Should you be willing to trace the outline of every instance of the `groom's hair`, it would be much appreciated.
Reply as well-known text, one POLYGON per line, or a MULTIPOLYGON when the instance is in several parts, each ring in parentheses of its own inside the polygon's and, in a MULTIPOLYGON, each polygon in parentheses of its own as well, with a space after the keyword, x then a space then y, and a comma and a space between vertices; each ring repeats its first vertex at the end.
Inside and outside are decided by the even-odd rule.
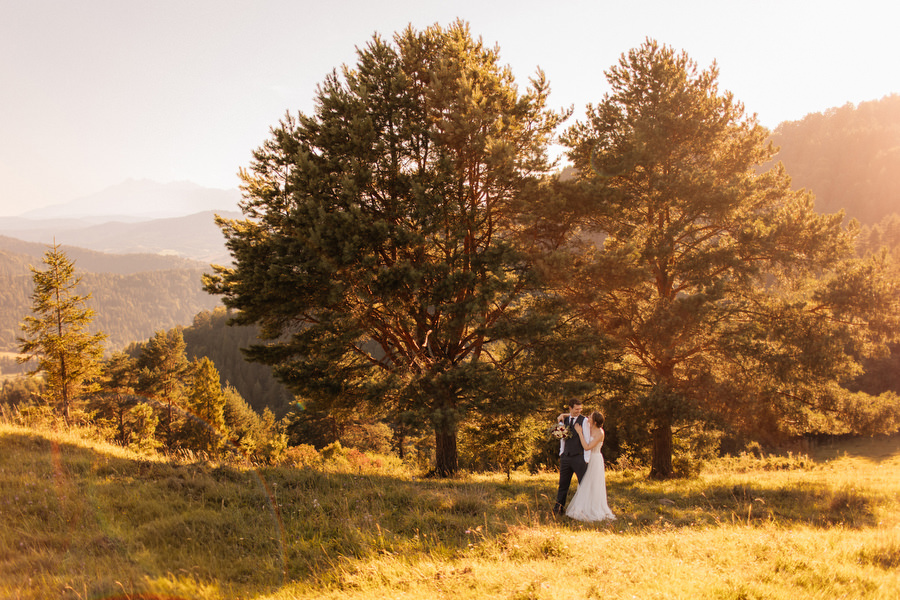
POLYGON ((580 400, 575 398, 573 398, 569 400, 568 405, 570 409, 576 405, 577 404, 582 404, 584 403, 580 400))

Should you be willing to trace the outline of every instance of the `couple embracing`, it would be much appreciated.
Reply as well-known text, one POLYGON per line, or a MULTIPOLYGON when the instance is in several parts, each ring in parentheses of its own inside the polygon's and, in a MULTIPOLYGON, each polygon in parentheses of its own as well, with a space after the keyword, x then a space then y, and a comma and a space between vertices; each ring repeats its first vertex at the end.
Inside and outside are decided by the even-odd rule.
POLYGON ((560 439, 560 478, 554 513, 560 515, 564 513, 571 518, 583 521, 598 521, 615 518, 607 503, 604 460, 600 450, 606 434, 602 428, 604 419, 601 413, 593 412, 589 419, 582 415, 583 405, 579 400, 571 400, 569 404, 570 412, 559 415, 557 428, 566 427, 560 439), (573 474, 578 477, 578 486, 569 506, 565 508, 566 501, 573 474))

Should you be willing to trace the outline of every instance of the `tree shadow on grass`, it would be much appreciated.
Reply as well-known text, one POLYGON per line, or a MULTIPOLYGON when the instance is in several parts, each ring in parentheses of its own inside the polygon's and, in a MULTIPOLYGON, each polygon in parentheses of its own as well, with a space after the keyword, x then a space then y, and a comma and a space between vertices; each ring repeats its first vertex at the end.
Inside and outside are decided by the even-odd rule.
POLYGON ((876 463, 880 463, 900 457, 900 432, 889 435, 857 436, 824 436, 820 438, 810 438, 804 441, 803 449, 812 459, 818 462, 824 462, 847 456, 864 459, 876 463))
MULTIPOLYGON (((549 519, 540 508, 547 503, 545 481, 498 482, 473 479, 423 480, 395 474, 331 472, 308 468, 274 467, 248 468, 199 462, 184 463, 123 456, 98 446, 53 441, 39 434, 0 434, 0 508, 23 533, 3 540, 16 549, 15 573, 0 566, 0 576, 9 581, 20 581, 24 590, 37 573, 45 586, 59 581, 99 598, 122 594, 122 581, 130 582, 124 591, 133 596, 166 590, 171 597, 183 596, 206 581, 242 596, 274 590, 293 580, 324 584, 339 576, 338 564, 385 555, 455 556, 474 545, 503 535, 510 526, 548 523, 549 519)), ((35 593, 34 597, 58 595, 46 589, 35 593)))
POLYGON ((693 480, 661 486, 644 480, 611 480, 608 486, 610 503, 619 518, 612 523, 588 524, 553 517, 550 512, 557 482, 551 474, 508 481, 486 477, 423 480, 392 473, 355 473, 284 467, 245 468, 201 462, 181 463, 124 457, 100 448, 53 442, 36 434, 5 434, 0 437, 0 502, 4 519, 18 527, 15 569, 0 567, 0 577, 28 585, 31 578, 85 585, 91 597, 122 595, 121 581, 130 581, 125 591, 133 596, 165 589, 172 598, 212 584, 232 595, 249 596, 274 590, 290 582, 340 586, 350 563, 386 556, 448 560, 479 548, 494 548, 494 552, 523 552, 532 559, 566 550, 562 534, 566 529, 597 528, 626 532, 642 527, 682 528, 729 523, 859 527, 874 526, 878 500, 852 490, 834 490, 822 483, 788 488, 761 484, 699 486, 693 480), (530 540, 525 550, 508 544, 511 533, 515 543, 530 540))
POLYGON ((838 526, 850 528, 863 528, 877 525, 876 509, 881 500, 854 489, 835 490, 824 484, 807 483, 797 486, 769 486, 762 483, 751 485, 712 485, 701 488, 689 484, 662 492, 638 482, 618 482, 611 485, 609 493, 614 512, 617 508, 628 523, 647 526, 664 523, 668 526, 685 527, 731 523, 755 524, 772 523, 787 527, 800 525, 823 528, 838 526))

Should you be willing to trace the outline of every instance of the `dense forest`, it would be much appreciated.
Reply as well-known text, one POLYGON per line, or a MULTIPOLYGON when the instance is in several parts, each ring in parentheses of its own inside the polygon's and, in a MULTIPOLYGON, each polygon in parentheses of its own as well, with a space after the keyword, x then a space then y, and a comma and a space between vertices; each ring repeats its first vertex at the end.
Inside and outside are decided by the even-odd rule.
MULTIPOLYGON (((900 280, 900 213, 894 212, 882 218, 881 221, 871 226, 863 226, 857 244, 857 251, 860 256, 875 256, 886 252, 892 259, 895 280, 900 280)), ((889 392, 900 393, 900 344, 889 344, 890 354, 882 357, 871 358, 863 362, 864 371, 854 383, 853 388, 873 395, 889 392)))
MULTIPOLYGON (((158 330, 189 323, 198 312, 214 308, 219 301, 202 290, 201 275, 209 269, 201 263, 180 258, 148 254, 112 255, 76 248, 65 248, 82 278, 81 287, 84 294, 91 294, 90 307, 97 313, 91 329, 108 334, 107 348, 111 350, 120 349, 137 340, 145 339, 158 330)), ((31 310, 31 291, 33 287, 29 266, 40 266, 42 253, 48 248, 44 245, 0 237, 0 302, 4 308, 0 316, 0 351, 13 351, 17 348, 16 339, 21 334, 20 322, 31 310)))
POLYGON ((232 385, 254 410, 260 413, 266 408, 270 408, 278 417, 284 414, 294 399, 288 390, 274 378, 269 367, 258 363, 252 363, 245 360, 241 349, 257 342, 258 327, 232 326, 227 325, 229 316, 223 307, 218 307, 214 310, 201 312, 194 319, 192 325, 183 329, 182 333, 185 343, 187 356, 191 359, 206 357, 212 360, 221 377, 223 385, 232 385))
POLYGON ((771 140, 781 149, 774 159, 783 162, 796 187, 809 189, 816 195, 816 207, 819 212, 832 213, 844 209, 847 215, 867 225, 873 225, 890 214, 900 212, 900 131, 900 95, 895 94, 877 100, 833 108, 823 113, 813 113, 798 121, 783 122, 774 130, 771 140))
POLYGON ((860 254, 864 256, 885 249, 892 253, 899 258, 900 246, 900 213, 896 212, 881 219, 881 221, 872 226, 863 226, 860 235, 857 247, 860 254))

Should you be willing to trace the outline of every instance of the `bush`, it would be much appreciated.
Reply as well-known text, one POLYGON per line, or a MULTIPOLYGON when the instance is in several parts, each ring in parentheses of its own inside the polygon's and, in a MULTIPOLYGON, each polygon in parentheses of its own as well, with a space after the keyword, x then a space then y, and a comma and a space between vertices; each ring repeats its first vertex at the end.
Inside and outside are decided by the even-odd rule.
POLYGON ((364 453, 355 448, 350 448, 346 453, 347 460, 353 469, 361 472, 363 469, 367 469, 371 466, 380 467, 380 461, 377 459, 372 459, 364 453))
POLYGON ((706 428, 690 426, 675 434, 673 441, 673 469, 676 476, 686 478, 694 477, 700 474, 705 463, 717 457, 721 441, 723 437, 723 432, 706 428))
POLYGON ((323 462, 327 466, 342 468, 346 468, 349 464, 345 450, 340 442, 334 442, 324 447, 320 452, 323 462))
POLYGON ((620 447, 620 451, 619 455, 614 462, 606 467, 611 470, 636 473, 644 470, 648 463, 646 453, 639 449, 623 442, 620 447))
POLYGON ((314 446, 307 444, 299 444, 299 445, 288 447, 285 453, 285 462, 290 465, 297 467, 305 468, 319 466, 322 462, 322 458, 316 450, 314 446))
POLYGON ((757 458, 762 458, 764 453, 761 445, 756 441, 750 441, 746 446, 745 452, 757 458))
POLYGON ((690 478, 698 476, 702 470, 704 462, 691 454, 683 453, 673 456, 672 463, 674 475, 680 478, 690 478))
POLYGON ((287 447, 287 435, 276 431, 266 432, 270 435, 257 447, 256 458, 263 463, 273 465, 283 461, 287 447))

